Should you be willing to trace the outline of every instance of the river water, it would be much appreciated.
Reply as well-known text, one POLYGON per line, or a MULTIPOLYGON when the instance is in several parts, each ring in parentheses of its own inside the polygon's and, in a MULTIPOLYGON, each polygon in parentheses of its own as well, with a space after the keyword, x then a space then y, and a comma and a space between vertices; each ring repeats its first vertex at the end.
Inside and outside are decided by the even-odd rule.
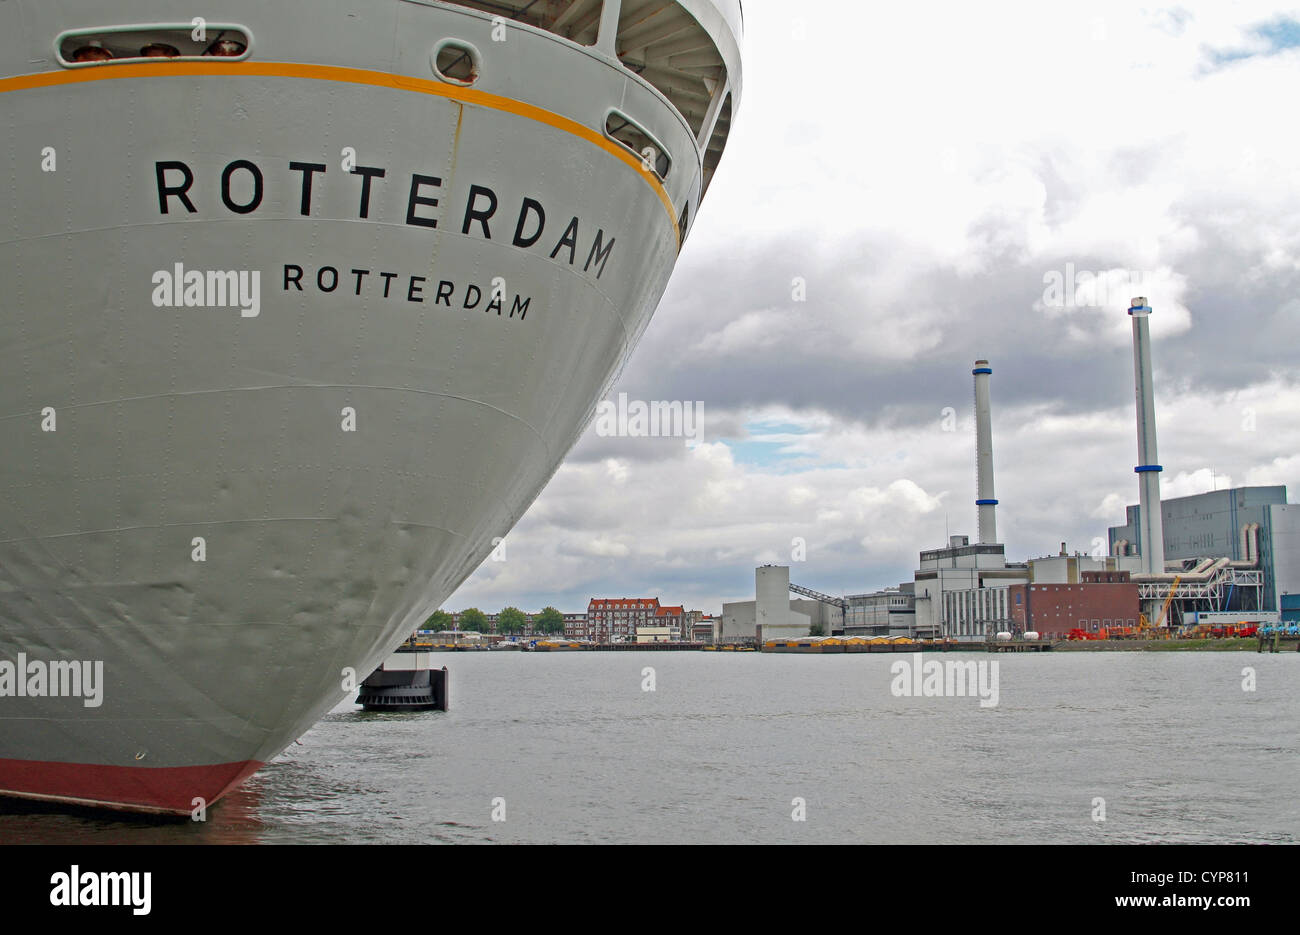
POLYGON ((437 657, 450 668, 452 711, 372 715, 345 701, 266 768, 209 811, 207 822, 127 819, 63 812, 32 804, 0 805, 0 842, 119 843, 298 843, 551 842, 673 843, 1300 842, 1300 654, 1190 653, 927 654, 925 660, 998 662, 998 704, 982 707, 977 697, 898 697, 890 664, 913 661, 913 655, 812 656, 684 652, 622 653, 449 654, 437 657), (1254 669, 1254 691, 1243 689, 1246 667, 1254 669))

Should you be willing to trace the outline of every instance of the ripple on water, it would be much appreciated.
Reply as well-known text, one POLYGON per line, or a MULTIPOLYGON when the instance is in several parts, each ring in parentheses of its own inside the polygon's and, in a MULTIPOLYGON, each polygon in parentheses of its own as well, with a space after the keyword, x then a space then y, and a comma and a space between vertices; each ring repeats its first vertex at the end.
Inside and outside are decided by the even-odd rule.
POLYGON ((1300 717, 1296 662, 1273 657, 1253 694, 1240 690, 1241 657, 1234 654, 1050 654, 1001 659, 999 706, 981 709, 974 698, 894 698, 888 661, 867 656, 815 657, 682 653, 530 656, 465 654, 453 660, 452 707, 448 712, 369 713, 345 702, 209 813, 208 822, 139 820, 63 811, 37 804, 0 806, 0 842, 39 840, 63 843, 221 843, 830 842, 1296 843, 1300 814, 1295 798, 1270 792, 1294 787, 1294 725, 1300 717), (643 666, 655 666, 657 691, 641 691, 643 666), (1106 821, 1093 821, 1095 799, 1105 799, 1106 821), (791 821, 796 799, 804 801, 806 822, 791 821), (503 801, 505 821, 492 820, 496 800, 503 801))

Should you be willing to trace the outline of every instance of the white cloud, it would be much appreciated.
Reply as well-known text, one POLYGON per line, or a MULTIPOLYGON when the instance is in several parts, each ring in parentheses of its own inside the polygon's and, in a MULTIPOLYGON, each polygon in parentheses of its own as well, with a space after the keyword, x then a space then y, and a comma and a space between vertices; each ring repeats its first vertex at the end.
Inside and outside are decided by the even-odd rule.
MULTIPOLYGON (((808 556, 792 577, 811 586, 854 591, 895 584, 909 576, 919 550, 938 546, 948 532, 974 534, 974 432, 943 433, 935 422, 871 428, 817 411, 805 419, 822 426, 825 442, 815 463, 790 475, 735 462, 724 442, 708 443, 639 466, 637 483, 619 483, 607 467, 624 459, 566 464, 510 537, 507 563, 487 562, 447 606, 565 603, 556 593, 573 594, 565 606, 576 608, 609 591, 642 593, 653 582, 668 582, 659 597, 712 609, 752 592, 752 568, 764 562, 790 563, 793 538, 804 539, 808 556)), ((1130 404, 1108 410, 1069 415, 1032 407, 1005 407, 995 414, 994 432, 1000 531, 1012 558, 1055 552, 1061 540, 1086 551, 1107 526, 1124 522, 1124 505, 1137 502, 1136 443, 1130 404)), ((1300 450, 1300 423, 1286 415, 1300 410, 1300 382, 1272 380, 1220 394, 1158 394, 1164 497, 1194 494, 1234 482, 1296 484, 1300 470, 1300 450), (1267 432, 1240 429, 1241 407, 1254 405, 1267 432)), ((730 414, 737 421, 756 422, 759 412, 730 414)), ((629 449, 652 440, 624 439, 629 449)))
POLYGON ((1101 520, 1108 525, 1121 523, 1124 516, 1125 507, 1132 499, 1131 495, 1127 497, 1112 491, 1105 495, 1098 506, 1091 512, 1091 516, 1101 520))
POLYGON ((722 601, 752 595, 755 562, 789 562, 792 537, 806 539, 808 556, 791 577, 822 590, 865 590, 909 578, 918 551, 975 527, 969 360, 994 357, 994 440, 1000 531, 1012 558, 1054 552, 1062 539, 1085 551, 1138 498, 1128 298, 1146 294, 1150 302, 1165 496, 1248 482, 1300 485, 1300 392, 1293 350, 1300 335, 1299 123, 1278 115, 1278 89, 1295 85, 1300 51, 1254 57, 1214 71, 1212 50, 1247 49, 1251 26, 1278 16, 1272 4, 1199 2, 1161 10, 1104 0, 1072 9, 1034 2, 999 5, 996 17, 980 4, 751 3, 746 7, 746 92, 727 151, 661 308, 624 376, 640 398, 704 399, 707 441, 687 450, 646 439, 585 439, 511 536, 508 571, 488 562, 447 604, 586 606, 587 597, 662 589, 659 597, 717 611, 722 601), (1104 297, 1087 285, 1068 309, 1048 306, 1042 277, 1069 264, 1101 274, 1104 297), (780 471, 737 455, 723 439, 778 442, 786 461, 780 471), (941 431, 940 408, 957 409, 958 432, 941 431), (806 278, 807 302, 791 301, 794 276, 806 278), (802 44, 791 33, 795 12, 808 24, 802 44), (1145 276, 1140 292, 1128 289, 1131 270, 1145 276))
POLYGON ((688 351, 694 358, 706 360, 719 356, 738 355, 779 346, 784 338, 788 338, 790 328, 790 315, 774 311, 752 311, 741 314, 718 330, 707 333, 700 337, 688 351))
MULTIPOLYGON (((1300 454, 1275 458, 1266 464, 1253 466, 1247 470, 1244 483, 1249 486, 1295 485, 1300 477, 1300 454)), ((1289 502, 1295 502, 1295 498, 1300 495, 1300 489, 1289 490, 1289 502)))
POLYGON ((1207 492, 1216 489, 1227 489, 1232 486, 1231 477, 1227 475, 1218 475, 1209 468, 1202 468, 1189 471, 1180 471, 1172 477, 1164 477, 1161 482, 1161 495, 1162 499, 1190 496, 1207 492))

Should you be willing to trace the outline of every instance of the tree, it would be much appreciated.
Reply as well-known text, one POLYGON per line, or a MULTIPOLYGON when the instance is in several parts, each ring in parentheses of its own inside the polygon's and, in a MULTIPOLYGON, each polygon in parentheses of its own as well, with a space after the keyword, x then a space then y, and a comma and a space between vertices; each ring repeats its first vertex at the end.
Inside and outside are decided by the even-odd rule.
POLYGON ((810 624, 810 636, 820 636, 824 635, 822 624, 819 621, 814 623, 810 624))
POLYGON ((548 634, 562 634, 564 630, 564 621, 563 614, 552 606, 546 606, 534 620, 534 626, 537 631, 548 634))
POLYGON ((487 619, 485 614, 477 608, 469 608, 460 613, 459 629, 463 631, 472 631, 483 632, 487 630, 487 619))
POLYGON ((443 610, 439 609, 432 614, 425 622, 422 629, 438 631, 446 631, 453 629, 453 618, 451 614, 443 610))
POLYGON ((520 609, 511 606, 502 609, 498 615, 497 619, 499 631, 505 633, 519 633, 523 631, 527 622, 526 616, 520 609))

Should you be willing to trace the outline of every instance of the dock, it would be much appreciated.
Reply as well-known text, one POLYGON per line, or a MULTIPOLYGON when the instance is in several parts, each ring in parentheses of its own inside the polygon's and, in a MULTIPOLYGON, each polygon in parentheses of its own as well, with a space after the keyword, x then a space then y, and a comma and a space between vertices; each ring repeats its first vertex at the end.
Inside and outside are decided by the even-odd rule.
POLYGON ((571 652, 578 651, 589 652, 598 651, 649 652, 693 651, 701 651, 707 649, 721 649, 725 647, 695 642, 593 643, 581 643, 574 641, 544 641, 536 643, 531 649, 536 652, 571 652))
POLYGON ((981 642, 960 642, 953 640, 927 640, 917 641, 904 637, 889 638, 885 637, 810 637, 766 641, 761 648, 764 653, 811 654, 903 653, 928 652, 981 652, 985 650, 985 644, 981 642))
POLYGON ((1285 635, 1276 631, 1267 634, 1261 631, 1257 636, 1257 653, 1275 653, 1291 651, 1300 651, 1300 638, 1285 635))
POLYGON ((449 681, 447 667, 434 668, 430 653, 407 651, 398 649, 360 684, 356 702, 368 711, 389 711, 448 710, 449 698, 449 681))
POLYGON ((985 651, 992 653, 1012 653, 1045 652, 1052 651, 1054 647, 1054 642, 1049 640, 992 640, 985 643, 985 651))

